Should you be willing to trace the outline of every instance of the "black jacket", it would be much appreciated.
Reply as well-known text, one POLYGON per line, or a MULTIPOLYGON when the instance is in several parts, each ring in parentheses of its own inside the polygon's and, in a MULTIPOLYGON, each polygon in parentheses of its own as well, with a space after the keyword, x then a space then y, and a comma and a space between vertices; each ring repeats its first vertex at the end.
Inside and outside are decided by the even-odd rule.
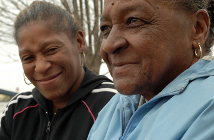
POLYGON ((17 95, 11 100, 6 108, 3 116, 1 122, 0 136, 0 140, 86 140, 89 132, 94 122, 95 118, 97 118, 98 113, 103 107, 111 98, 116 92, 116 91, 111 80, 104 76, 98 76, 93 73, 86 68, 85 76, 81 85, 64 108, 58 109, 56 113, 52 119, 52 114, 51 110, 52 102, 43 97, 41 93, 35 88, 34 88, 32 92, 21 93, 17 95))

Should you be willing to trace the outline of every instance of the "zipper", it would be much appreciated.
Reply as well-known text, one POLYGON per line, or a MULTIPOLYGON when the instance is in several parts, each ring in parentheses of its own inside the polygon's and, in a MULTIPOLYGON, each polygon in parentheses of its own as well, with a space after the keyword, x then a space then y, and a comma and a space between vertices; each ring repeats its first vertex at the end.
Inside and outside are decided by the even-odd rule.
POLYGON ((49 116, 47 111, 46 113, 48 117, 48 122, 46 130, 47 136, 47 140, 49 140, 51 128, 51 126, 56 115, 56 113, 54 113, 54 115, 51 121, 50 122, 49 116))
POLYGON ((51 123, 52 122, 48 121, 47 130, 46 128, 46 133, 49 133, 50 131, 51 123))

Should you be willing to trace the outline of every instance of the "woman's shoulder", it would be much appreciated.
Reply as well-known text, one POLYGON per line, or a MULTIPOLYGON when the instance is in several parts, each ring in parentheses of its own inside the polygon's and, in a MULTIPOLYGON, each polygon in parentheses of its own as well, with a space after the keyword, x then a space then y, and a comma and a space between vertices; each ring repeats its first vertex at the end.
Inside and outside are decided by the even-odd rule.
POLYGON ((92 93, 111 93, 116 94, 117 92, 117 91, 114 86, 113 82, 107 81, 103 81, 105 82, 101 82, 99 86, 98 86, 92 90, 92 93))
POLYGON ((8 103, 3 113, 3 117, 4 116, 8 113, 14 115, 18 112, 19 112, 30 106, 36 105, 37 104, 33 97, 32 92, 24 92, 22 93, 16 94, 8 103))

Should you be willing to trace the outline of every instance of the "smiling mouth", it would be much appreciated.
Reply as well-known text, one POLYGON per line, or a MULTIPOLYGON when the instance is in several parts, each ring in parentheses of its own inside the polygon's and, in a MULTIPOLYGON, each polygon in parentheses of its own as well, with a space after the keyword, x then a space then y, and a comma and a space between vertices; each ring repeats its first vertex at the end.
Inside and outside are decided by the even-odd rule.
POLYGON ((131 68, 135 63, 125 63, 127 64, 113 65, 113 73, 121 73, 131 68))
POLYGON ((53 79, 59 76, 62 72, 59 73, 51 76, 49 76, 49 77, 38 80, 35 81, 39 82, 45 82, 53 79))

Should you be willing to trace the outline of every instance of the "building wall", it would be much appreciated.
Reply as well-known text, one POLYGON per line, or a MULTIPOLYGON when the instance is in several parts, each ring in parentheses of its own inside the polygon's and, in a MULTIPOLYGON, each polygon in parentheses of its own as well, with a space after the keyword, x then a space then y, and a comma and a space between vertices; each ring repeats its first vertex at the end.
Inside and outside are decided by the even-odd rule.
POLYGON ((1 94, 0 92, 0 102, 6 102, 10 101, 11 97, 12 96, 1 94))
POLYGON ((8 103, 9 102, 0 102, 0 119, 1 121, 3 111, 5 110, 6 106, 8 103))

